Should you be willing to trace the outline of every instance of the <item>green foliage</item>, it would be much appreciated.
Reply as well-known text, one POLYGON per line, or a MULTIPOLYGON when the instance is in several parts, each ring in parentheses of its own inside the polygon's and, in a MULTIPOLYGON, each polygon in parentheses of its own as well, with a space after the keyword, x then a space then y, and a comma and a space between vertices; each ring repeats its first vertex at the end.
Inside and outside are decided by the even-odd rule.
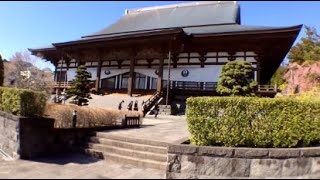
POLYGON ((199 97, 195 98, 188 98, 187 103, 187 116, 188 128, 191 134, 191 143, 197 145, 217 145, 237 147, 245 146, 246 147, 286 147, 309 146, 315 144, 319 144, 320 140, 320 101, 308 101, 285 98, 273 98, 241 97, 199 97))
POLYGON ((87 100, 90 96, 90 91, 91 87, 90 86, 90 82, 89 78, 91 78, 91 77, 90 73, 86 71, 86 67, 83 65, 81 65, 77 68, 76 72, 76 76, 70 89, 67 90, 67 94, 71 96, 75 96, 74 100, 76 100, 78 105, 82 105, 83 102, 87 102, 89 100, 87 100))
POLYGON ((2 60, 1 54, 0 56, 0 86, 3 86, 4 80, 4 60, 2 60))
POLYGON ((288 56, 289 62, 295 62, 299 64, 302 64, 303 62, 310 61, 312 62, 320 60, 320 35, 319 35, 314 27, 311 27, 305 26, 306 37, 303 38, 293 47, 291 49, 288 56))
POLYGON ((255 87, 257 86, 257 82, 252 79, 253 77, 254 70, 252 66, 251 67, 251 63, 243 61, 232 61, 234 62, 230 62, 223 66, 218 82, 217 92, 223 95, 230 96, 228 95, 235 96, 253 96, 254 94, 255 87))
POLYGON ((284 75, 287 71, 288 70, 287 67, 283 66, 280 66, 276 71, 272 77, 270 81, 272 85, 277 84, 279 86, 286 83, 286 80, 284 79, 284 75))
POLYGON ((311 90, 303 92, 296 94, 292 94, 288 96, 278 97, 281 98, 288 98, 301 100, 306 101, 320 101, 320 87, 314 86, 311 90))
POLYGON ((30 117, 31 116, 42 116, 44 112, 46 101, 46 97, 45 93, 33 91, 32 90, 22 89, 4 87, 0 87, 0 106, 1 110, 15 115, 26 116, 30 117))

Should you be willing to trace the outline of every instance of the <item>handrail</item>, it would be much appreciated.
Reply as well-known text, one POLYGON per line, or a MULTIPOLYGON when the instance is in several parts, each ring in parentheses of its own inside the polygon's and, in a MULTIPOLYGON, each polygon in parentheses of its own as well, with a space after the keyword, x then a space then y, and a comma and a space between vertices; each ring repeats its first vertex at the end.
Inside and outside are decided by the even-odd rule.
POLYGON ((162 89, 162 91, 157 91, 149 98, 142 104, 143 109, 143 113, 145 117, 145 114, 149 111, 156 101, 160 99, 166 91, 166 87, 168 86, 164 86, 162 89))
POLYGON ((54 82, 54 86, 58 86, 67 87, 72 85, 74 83, 70 82, 54 82))
POLYGON ((258 90, 256 91, 261 92, 277 92, 277 86, 276 85, 272 86, 274 85, 258 85, 258 90))

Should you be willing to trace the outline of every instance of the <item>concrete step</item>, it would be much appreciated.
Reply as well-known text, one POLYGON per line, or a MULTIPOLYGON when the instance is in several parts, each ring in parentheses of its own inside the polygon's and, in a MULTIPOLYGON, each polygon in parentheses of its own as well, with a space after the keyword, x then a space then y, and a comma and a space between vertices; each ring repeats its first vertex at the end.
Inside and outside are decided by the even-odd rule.
POLYGON ((104 155, 102 151, 95 150, 87 148, 84 148, 83 151, 83 153, 95 158, 101 159, 105 159, 104 155))
POLYGON ((99 151, 91 149, 86 149, 85 152, 89 155, 99 158, 107 160, 109 160, 120 163, 126 163, 141 167, 151 168, 163 170, 166 170, 167 162, 162 162, 144 159, 132 157, 125 156, 117 154, 111 153, 104 153, 101 151, 99 151))
POLYGON ((155 153, 140 151, 129 149, 122 148, 118 147, 114 147, 106 145, 91 143, 89 143, 88 146, 91 149, 101 151, 107 154, 111 153, 120 155, 125 156, 143 159, 145 159, 162 162, 166 162, 167 160, 167 155, 164 155, 155 153))
POLYGON ((166 147, 156 146, 147 145, 134 143, 122 141, 115 140, 103 138, 95 137, 90 137, 89 140, 89 142, 94 143, 98 143, 104 145, 129 149, 133 150, 149 152, 161 154, 166 155, 167 153, 167 149, 166 147))
POLYGON ((144 139, 132 138, 121 136, 117 136, 102 132, 96 132, 95 136, 99 138, 111 139, 112 140, 120 141, 132 143, 146 145, 161 147, 167 147, 168 145, 168 143, 164 142, 149 140, 144 139))

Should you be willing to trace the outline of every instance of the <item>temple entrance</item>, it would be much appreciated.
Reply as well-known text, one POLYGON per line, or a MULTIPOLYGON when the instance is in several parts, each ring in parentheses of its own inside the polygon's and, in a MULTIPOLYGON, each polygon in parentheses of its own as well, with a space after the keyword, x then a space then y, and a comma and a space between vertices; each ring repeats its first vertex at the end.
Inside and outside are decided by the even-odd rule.
MULTIPOLYGON (((106 92, 114 92, 112 91, 126 92, 128 89, 128 82, 130 74, 128 71, 127 73, 121 74, 114 76, 102 79, 101 80, 101 85, 100 89, 106 92)), ((133 81, 133 92, 136 93, 149 94, 155 91, 156 91, 157 85, 157 78, 152 77, 140 73, 134 72, 133 81)))

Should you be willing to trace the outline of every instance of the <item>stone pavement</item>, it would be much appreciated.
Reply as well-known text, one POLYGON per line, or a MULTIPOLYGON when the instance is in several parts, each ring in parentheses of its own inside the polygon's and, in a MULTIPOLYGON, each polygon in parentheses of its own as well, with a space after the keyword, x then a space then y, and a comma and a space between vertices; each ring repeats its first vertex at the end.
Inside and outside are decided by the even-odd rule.
MULTIPOLYGON (((25 179, 37 179, 41 178, 70 179, 76 178, 89 179, 89 178, 96 179, 121 179, 119 178, 128 179, 156 179, 165 178, 165 172, 161 170, 137 167, 127 164, 119 164, 111 161, 101 160, 90 157, 80 154, 66 154, 53 157, 35 159, 31 161, 24 160, 8 161, 0 161, 0 179, 8 179, 6 178, 14 179, 18 178, 25 179)), ((144 120, 142 128, 117 130, 106 132, 107 133, 123 136, 128 136, 134 138, 146 139, 156 141, 171 143, 185 139, 189 136, 189 132, 187 130, 187 124, 184 116, 167 116, 159 115, 157 119, 152 116, 148 115, 144 120)))
POLYGON ((159 170, 146 168, 141 168, 130 165, 124 164, 118 164, 110 161, 102 160, 97 159, 80 154, 65 154, 57 156, 48 158, 38 158, 31 161, 24 160, 8 161, 0 161, 0 179, 15 179, 19 178, 24 179, 38 179, 42 178, 47 179, 75 179, 121 179, 160 179, 164 178, 165 172, 159 170))
POLYGON ((174 116, 158 115, 157 119, 150 115, 146 115, 146 118, 143 119, 143 124, 141 128, 123 129, 102 132, 109 135, 114 135, 118 136, 134 138, 139 139, 143 139, 162 142, 169 143, 181 143, 186 140, 187 140, 190 134, 187 129, 187 124, 185 116, 174 116))

